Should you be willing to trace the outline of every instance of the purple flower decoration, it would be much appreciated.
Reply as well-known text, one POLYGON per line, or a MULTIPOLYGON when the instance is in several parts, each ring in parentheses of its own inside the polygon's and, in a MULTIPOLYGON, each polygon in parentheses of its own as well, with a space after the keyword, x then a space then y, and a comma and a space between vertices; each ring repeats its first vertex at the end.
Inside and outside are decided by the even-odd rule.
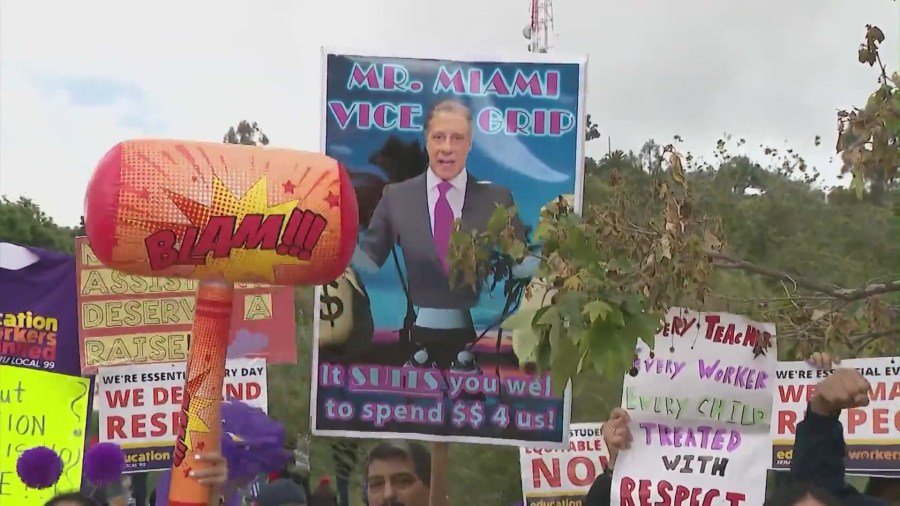
POLYGON ((285 448, 285 430, 283 424, 270 418, 260 409, 252 407, 240 401, 222 402, 223 433, 230 435, 233 441, 223 442, 222 452, 228 461, 230 479, 242 484, 251 480, 258 475, 280 469, 288 463, 293 454, 285 448))
POLYGON ((105 442, 96 444, 87 451, 84 457, 83 466, 83 476, 87 481, 96 486, 102 486, 116 481, 120 479, 125 467, 125 455, 119 446, 114 443, 105 442))
POLYGON ((55 451, 45 446, 38 446, 25 451, 17 459, 16 467, 17 473, 22 482, 30 488, 43 489, 53 486, 60 478, 63 468, 63 461, 55 451))

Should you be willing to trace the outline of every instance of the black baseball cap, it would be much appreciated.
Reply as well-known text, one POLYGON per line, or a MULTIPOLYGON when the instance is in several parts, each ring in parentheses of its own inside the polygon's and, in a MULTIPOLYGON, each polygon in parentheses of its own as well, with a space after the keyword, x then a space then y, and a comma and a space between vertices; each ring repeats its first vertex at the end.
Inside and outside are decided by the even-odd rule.
POLYGON ((256 500, 257 506, 305 506, 308 504, 304 490, 300 485, 289 479, 280 478, 273 481, 262 488, 256 500))

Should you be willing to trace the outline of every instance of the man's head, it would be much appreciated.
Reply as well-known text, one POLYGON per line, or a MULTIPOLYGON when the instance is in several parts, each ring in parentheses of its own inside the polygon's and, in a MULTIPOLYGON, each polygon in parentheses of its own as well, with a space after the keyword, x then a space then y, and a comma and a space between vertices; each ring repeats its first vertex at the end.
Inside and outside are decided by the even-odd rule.
POLYGON ((806 483, 795 483, 778 490, 770 497, 766 501, 764 506, 841 506, 839 502, 828 492, 806 483))
POLYGON ((460 173, 465 167, 468 155, 472 145, 472 114, 470 109, 460 101, 453 99, 448 99, 436 103, 427 114, 425 126, 426 148, 429 158, 429 162, 432 169, 438 177, 444 180, 450 180, 460 173))
POLYGON ((889 502, 891 504, 900 503, 900 479, 896 478, 880 477, 873 477, 869 479, 866 489, 866 495, 879 498, 889 502))
POLYGON ((431 457, 429 450, 421 442, 385 441, 378 444, 369 452, 367 466, 367 502, 369 506, 428 506, 430 489, 431 457))
POLYGON ((256 501, 259 506, 304 506, 308 505, 307 498, 303 489, 300 485, 289 479, 284 478, 280 478, 273 481, 261 489, 256 501))
POLYGON ((76 493, 69 493, 58 495, 45 503, 45 506, 97 506, 98 503, 84 494, 75 492, 76 493))

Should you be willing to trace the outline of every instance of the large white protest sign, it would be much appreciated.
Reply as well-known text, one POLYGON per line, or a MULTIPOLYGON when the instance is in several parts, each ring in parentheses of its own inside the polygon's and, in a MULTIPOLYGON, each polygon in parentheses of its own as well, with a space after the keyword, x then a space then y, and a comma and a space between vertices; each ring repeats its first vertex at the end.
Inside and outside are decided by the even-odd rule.
POLYGON ((656 336, 653 350, 641 341, 636 351, 634 366, 624 381, 622 403, 631 416, 630 429, 634 439, 631 449, 619 455, 613 474, 612 504, 626 506, 653 505, 754 506, 763 504, 770 445, 769 428, 777 358, 774 325, 754 322, 743 317, 722 313, 702 313, 674 308, 667 315, 665 328, 656 336))
POLYGON ((570 425, 568 447, 560 449, 542 449, 520 448, 520 459, 523 494, 526 506, 544 506, 562 504, 569 506, 581 506, 595 478, 603 473, 607 467, 609 455, 601 434, 602 423, 577 423, 570 425))
MULTIPOLYGON (((185 379, 185 363, 163 363, 155 364, 119 366, 98 368, 97 382, 100 386, 99 399, 99 438, 101 442, 112 442, 118 444, 126 454, 126 473, 171 468, 171 457, 180 423, 181 405, 183 398, 185 379)), ((229 359, 226 364, 223 398, 240 400, 251 406, 267 411, 267 377, 265 360, 260 358, 229 359)))
MULTIPOLYGON (((900 473, 900 357, 882 357, 880 358, 848 359, 841 362, 838 367, 857 369, 867 378, 871 386, 869 395, 870 403, 867 407, 841 411, 840 419, 844 428, 844 436, 847 447, 846 472, 865 475, 900 473)), ((815 387, 829 375, 832 371, 815 369, 804 361, 792 362, 779 362, 777 373, 777 392, 774 399, 771 433, 773 444, 771 465, 773 469, 790 469, 796 426, 804 418, 808 402, 815 392, 815 387)))

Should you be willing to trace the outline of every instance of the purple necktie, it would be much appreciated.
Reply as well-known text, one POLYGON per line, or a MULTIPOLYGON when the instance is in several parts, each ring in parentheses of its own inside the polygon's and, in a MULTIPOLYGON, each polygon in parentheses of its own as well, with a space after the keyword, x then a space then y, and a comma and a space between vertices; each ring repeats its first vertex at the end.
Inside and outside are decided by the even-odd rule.
POLYGON ((435 250, 439 258, 446 274, 449 272, 449 265, 448 256, 450 241, 450 237, 454 220, 454 215, 446 194, 454 186, 445 180, 438 184, 439 196, 435 204, 433 211, 433 218, 434 222, 433 231, 433 235, 435 250))

